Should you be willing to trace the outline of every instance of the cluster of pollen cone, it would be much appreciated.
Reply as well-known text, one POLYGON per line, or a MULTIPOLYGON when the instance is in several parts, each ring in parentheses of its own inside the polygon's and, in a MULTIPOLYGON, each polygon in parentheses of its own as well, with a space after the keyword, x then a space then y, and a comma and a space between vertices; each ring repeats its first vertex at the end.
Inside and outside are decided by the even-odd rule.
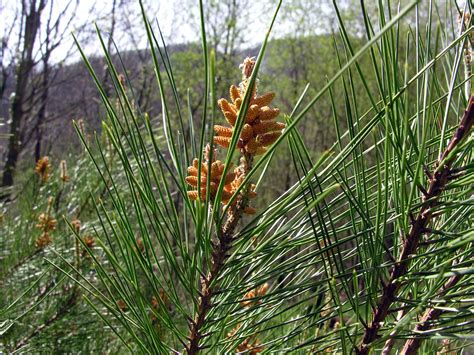
MULTIPOLYGON (((266 148, 275 142, 280 136, 285 127, 284 123, 274 121, 281 111, 277 108, 272 108, 269 106, 275 96, 274 92, 269 92, 257 97, 257 91, 255 88, 252 92, 248 109, 244 119, 244 124, 240 134, 237 148, 245 150, 246 154, 259 155, 266 152, 266 148)), ((230 126, 215 125, 214 128, 216 135, 214 138, 214 143, 226 148, 229 147, 245 94, 246 82, 244 81, 239 88, 234 85, 230 86, 230 96, 232 103, 223 98, 217 102, 230 126)))
MULTIPOLYGON (((218 160, 213 161, 210 166, 210 173, 209 170, 209 165, 208 161, 201 163, 200 185, 198 182, 199 166, 198 158, 193 160, 193 165, 188 168, 188 175, 186 178, 186 182, 197 190, 187 191, 191 200, 196 200, 200 199, 205 201, 208 187, 210 192, 209 194, 211 202, 215 198, 221 180, 224 179, 224 187, 222 193, 221 200, 224 205, 227 205, 229 201, 244 180, 239 168, 235 168, 233 172, 229 172, 223 177, 224 168, 224 164, 218 160), (200 194, 197 189, 199 184, 200 194)), ((248 194, 248 198, 253 198, 256 196, 255 185, 251 184, 248 194)), ((251 207, 246 207, 243 212, 249 214, 253 214, 257 211, 251 207)))
MULTIPOLYGON (((286 124, 275 121, 280 112, 279 108, 273 108, 269 106, 276 95, 271 92, 258 96, 255 84, 251 94, 250 101, 238 142, 237 148, 248 157, 265 153, 266 149, 280 137, 286 124)), ((221 197, 222 204, 227 205, 234 194, 244 181, 246 169, 243 165, 230 170, 224 175, 225 166, 221 161, 212 159, 211 162, 209 155, 210 149, 207 145, 204 158, 200 168, 198 159, 194 159, 193 165, 189 167, 186 182, 196 190, 188 191, 188 195, 191 200, 205 200, 209 189, 210 201, 214 200, 219 186, 222 180, 224 185, 221 197)), ((217 102, 230 126, 214 125, 215 134, 214 143, 225 148, 229 147, 241 108, 243 100, 255 62, 252 58, 247 58, 243 65, 243 80, 239 87, 232 85, 230 89, 231 103, 225 99, 221 99, 217 102)), ((256 196, 255 185, 251 184, 247 190, 243 189, 245 196, 251 199, 256 196)), ((252 207, 244 207, 244 213, 253 214, 257 211, 252 207)))

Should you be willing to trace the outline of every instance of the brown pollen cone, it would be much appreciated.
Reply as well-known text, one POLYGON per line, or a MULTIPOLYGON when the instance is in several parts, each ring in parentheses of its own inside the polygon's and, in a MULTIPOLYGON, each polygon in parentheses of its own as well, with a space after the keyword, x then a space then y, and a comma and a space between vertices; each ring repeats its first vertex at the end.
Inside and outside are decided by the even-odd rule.
MULTIPOLYGON (((275 97, 275 93, 269 92, 257 97, 257 90, 253 89, 245 119, 237 147, 252 155, 260 155, 265 153, 268 146, 271 145, 278 139, 286 125, 281 122, 277 122, 276 119, 280 112, 279 108, 272 108, 269 106, 275 97)), ((229 147, 245 93, 248 79, 244 79, 239 88, 232 84, 229 91, 231 102, 223 98, 218 101, 218 105, 223 113, 226 120, 230 126, 214 125, 215 134, 214 143, 225 148, 229 147)))
POLYGON ((43 230, 43 231, 48 232, 56 229, 57 221, 57 220, 53 218, 47 213, 41 213, 38 217, 38 223, 36 224, 36 228, 43 230))
MULTIPOLYGON (((89 249, 95 246, 95 241, 94 237, 90 235, 85 235, 87 236, 83 237, 83 241, 85 244, 89 249)), ((88 256, 87 250, 83 248, 81 256, 84 257, 88 256)))
POLYGON ((265 296, 269 288, 269 285, 270 284, 266 283, 261 286, 260 287, 255 289, 248 292, 244 295, 244 300, 240 302, 243 307, 248 307, 252 306, 256 304, 260 304, 262 300, 255 300, 255 298, 259 298, 260 297, 265 296))
POLYGON ((34 170, 36 174, 38 174, 42 181, 45 182, 49 179, 51 166, 50 160, 48 156, 42 156, 37 162, 34 170))
POLYGON ((35 244, 38 249, 42 249, 48 245, 51 244, 52 240, 50 236, 47 232, 45 232, 41 234, 41 235, 35 242, 35 244))
MULTIPOLYGON (((227 205, 230 199, 234 194, 243 182, 244 181, 244 177, 241 172, 239 168, 234 168, 234 178, 232 182, 224 187, 224 190, 227 194, 228 198, 222 198, 222 204, 227 205)), ((251 199, 255 198, 258 195, 255 191, 256 185, 251 183, 248 192, 248 198, 251 199)), ((244 208, 243 213, 247 214, 252 215, 256 213, 256 208, 248 206, 244 208)), ((236 199, 231 203, 233 207, 236 203, 236 199)))
POLYGON ((196 190, 188 191, 188 195, 191 200, 196 200, 198 199, 205 200, 207 191, 208 181, 208 177, 210 180, 209 186, 210 190, 210 197, 212 201, 215 198, 221 179, 224 178, 224 189, 222 193, 222 200, 228 200, 232 196, 231 192, 231 184, 235 177, 235 172, 228 172, 223 178, 224 164, 218 160, 212 162, 210 168, 212 169, 208 175, 208 163, 206 162, 201 163, 200 182, 200 194, 197 190, 199 182, 198 177, 199 169, 199 163, 198 159, 193 159, 193 165, 188 168, 188 175, 185 180, 186 180, 187 184, 195 188, 196 190))
POLYGON ((38 217, 38 222, 35 227, 41 230, 41 234, 39 238, 35 242, 37 248, 41 249, 48 245, 52 242, 51 236, 50 236, 49 232, 56 230, 57 220, 50 215, 49 210, 51 206, 52 200, 48 200, 48 213, 41 213, 38 217))

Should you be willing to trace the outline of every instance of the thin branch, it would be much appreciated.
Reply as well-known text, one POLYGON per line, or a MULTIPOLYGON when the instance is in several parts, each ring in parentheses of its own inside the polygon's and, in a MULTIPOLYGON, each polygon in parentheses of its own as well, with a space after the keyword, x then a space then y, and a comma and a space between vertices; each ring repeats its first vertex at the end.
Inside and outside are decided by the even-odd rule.
POLYGON ((31 341, 31 339, 42 333, 42 332, 52 324, 66 316, 70 309, 72 309, 76 303, 78 298, 78 293, 76 288, 75 288, 63 306, 52 316, 36 328, 33 332, 26 336, 17 343, 16 342, 14 351, 18 351, 25 346, 31 341))
POLYGON ((433 216, 432 210, 436 205, 440 196, 449 180, 451 166, 454 160, 454 156, 449 156, 453 151, 469 134, 474 122, 474 95, 472 95, 459 125, 448 145, 439 160, 438 166, 432 174, 425 198, 425 202, 413 221, 409 232, 404 241, 399 259, 394 266, 387 283, 383 288, 382 294, 373 313, 373 318, 369 325, 366 329, 361 344, 355 349, 357 354, 368 354, 370 346, 378 337, 378 331, 386 318, 390 307, 395 301, 401 285, 398 279, 407 273, 410 263, 412 255, 416 254, 419 244, 421 238, 433 216))
MULTIPOLYGON (((415 329, 415 333, 419 333, 425 331, 429 329, 433 323, 433 321, 437 320, 444 312, 441 308, 428 308, 425 312, 420 322, 416 325, 415 329)), ((423 339, 419 337, 414 337, 406 341, 400 355, 412 355, 417 353, 423 339)), ((453 276, 444 284, 442 288, 441 293, 443 293, 455 286, 461 279, 462 275, 458 274, 453 276)))

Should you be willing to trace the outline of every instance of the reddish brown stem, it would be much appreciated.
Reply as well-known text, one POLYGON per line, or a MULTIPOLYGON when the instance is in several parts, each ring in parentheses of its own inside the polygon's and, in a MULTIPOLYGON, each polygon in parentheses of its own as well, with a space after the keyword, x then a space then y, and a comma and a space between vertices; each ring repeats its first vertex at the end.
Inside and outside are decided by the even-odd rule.
POLYGON ((213 249, 212 256, 212 265, 211 269, 206 277, 202 279, 199 301, 198 308, 195 318, 190 321, 190 331, 189 342, 187 349, 188 354, 197 354, 200 349, 200 342, 203 337, 204 339, 204 334, 202 334, 202 330, 207 314, 211 308, 211 300, 213 295, 216 290, 212 285, 214 281, 218 276, 222 269, 228 252, 231 248, 232 244, 232 234, 222 234, 218 245, 213 249))
POLYGON ((374 311, 372 320, 366 328, 361 344, 355 349, 357 354, 367 354, 372 342, 378 338, 378 331, 387 316, 390 306, 395 302, 397 294, 400 288, 399 278, 406 274, 411 260, 411 256, 415 254, 417 250, 421 236, 425 233, 427 227, 432 217, 432 210, 436 205, 441 194, 449 180, 451 166, 454 160, 454 157, 444 161, 460 142, 467 137, 474 122, 474 95, 472 95, 459 125, 448 145, 439 160, 440 164, 443 160, 443 165, 438 165, 434 172, 430 174, 429 186, 424 197, 425 202, 422 206, 416 217, 412 222, 409 232, 404 241, 399 259, 395 264, 390 274, 389 280, 383 287, 382 294, 374 311))
MULTIPOLYGON (((428 308, 425 312, 421 320, 415 328, 415 332, 422 332, 428 330, 431 326, 435 320, 439 318, 443 312, 441 309, 435 308, 428 308)), ((406 341, 401 353, 401 355, 409 355, 416 354, 420 346, 421 346, 422 338, 418 337, 414 337, 406 341)), ((443 293, 455 286, 461 279, 461 275, 454 275, 444 284, 440 293, 443 293)))

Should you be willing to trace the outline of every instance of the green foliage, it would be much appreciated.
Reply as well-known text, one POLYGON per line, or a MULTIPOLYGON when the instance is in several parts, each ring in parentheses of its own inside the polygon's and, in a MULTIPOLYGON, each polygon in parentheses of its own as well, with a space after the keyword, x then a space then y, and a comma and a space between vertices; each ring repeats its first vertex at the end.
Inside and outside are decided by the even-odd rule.
POLYGON ((23 352, 94 352, 106 349, 119 349, 124 346, 115 340, 110 330, 105 329, 101 334, 101 338, 96 336, 98 324, 88 305, 83 301, 80 289, 59 269, 68 265, 61 260, 63 259, 74 265, 91 280, 96 277, 92 263, 68 226, 67 220, 82 220, 80 231, 81 238, 94 237, 93 224, 95 218, 91 204, 91 194, 99 196, 103 193, 103 186, 99 184, 88 158, 83 153, 82 156, 69 156, 65 164, 49 160, 49 166, 43 175, 37 174, 32 167, 23 175, 22 188, 11 196, 12 201, 4 205, 0 228, 1 262, 0 275, 1 285, 0 298, 1 336, 0 349, 8 353, 19 350, 23 352), (49 238, 41 245, 42 230, 39 226, 39 217, 48 211, 51 218, 56 221, 56 226, 48 231, 49 238))
MULTIPOLYGON (((224 182, 220 184, 214 199, 207 192, 205 201, 191 201, 185 179, 193 157, 204 163, 203 148, 212 140, 214 123, 224 122, 215 105, 223 88, 236 83, 228 75, 234 71, 215 58, 217 53, 207 48, 205 18, 201 17, 202 52, 168 53, 163 38, 143 13, 162 111, 152 117, 136 106, 137 96, 121 62, 115 67, 100 30, 96 31, 111 73, 114 95, 108 95, 83 52, 84 61, 96 85, 105 110, 102 136, 89 137, 77 129, 88 156, 78 160, 69 184, 31 182, 5 215, 2 250, 18 250, 18 234, 34 235, 34 214, 47 208, 47 195, 62 199, 54 213, 70 220, 78 214, 77 206, 87 206, 85 227, 96 241, 92 248, 72 224, 60 220, 52 246, 34 253, 33 238, 20 255, 8 254, 2 260, 15 275, 14 261, 33 255, 24 265, 42 276, 32 284, 31 271, 23 271, 20 277, 1 272, 2 285, 27 290, 21 295, 2 291, 4 347, 10 352, 19 342, 22 323, 26 321, 38 329, 74 298, 63 320, 75 321, 78 334, 56 322, 28 346, 39 349, 47 338, 63 333, 68 342, 46 350, 90 351, 111 350, 149 353, 192 352, 190 344, 197 335, 199 349, 211 353, 230 353, 239 351, 363 353, 403 349, 414 338, 420 353, 469 348, 472 338, 473 240, 473 134, 458 125, 474 121, 473 104, 469 105, 472 74, 467 70, 465 48, 471 45, 474 31, 471 19, 461 26, 454 19, 460 7, 453 1, 441 6, 411 2, 397 10, 380 2, 376 18, 361 7, 365 38, 352 36, 337 8, 339 32, 333 36, 286 38, 269 42, 269 33, 278 13, 279 3, 249 82, 259 79, 259 87, 274 91, 288 126, 268 152, 257 158, 239 189, 244 193, 251 182, 256 184, 258 214, 243 218, 232 234, 222 267, 213 272, 217 254, 223 251, 223 234, 232 207, 220 205, 224 182), (405 21, 407 15, 426 10, 426 23, 405 21), (104 324, 86 325, 92 321, 89 304, 104 324), (206 291, 211 292, 210 303, 202 306, 206 291), (424 315, 432 311, 437 316, 427 323, 424 315), (99 327, 107 330, 98 337, 91 333, 99 327), (314 60, 296 64, 301 55, 314 60), (19 212, 16 219, 8 216, 15 207, 19 212), (93 342, 75 341, 80 337, 89 336, 93 342)), ((239 163, 238 134, 233 134, 230 150, 216 153, 226 167, 222 175, 239 163)), ((241 131, 251 95, 247 93, 234 130, 241 131)), ((467 3, 464 12, 473 11, 467 3)))

